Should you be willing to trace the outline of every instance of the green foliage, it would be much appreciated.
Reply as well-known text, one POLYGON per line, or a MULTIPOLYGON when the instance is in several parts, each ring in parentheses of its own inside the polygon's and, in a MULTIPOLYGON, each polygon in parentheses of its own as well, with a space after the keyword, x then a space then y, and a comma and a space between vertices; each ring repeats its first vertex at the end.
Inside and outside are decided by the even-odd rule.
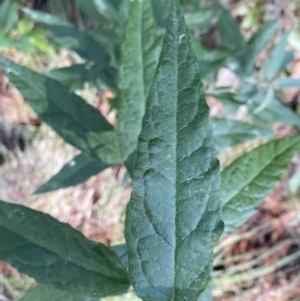
MULTIPOLYGON (((75 0, 83 13, 95 22, 95 28, 80 30, 70 22, 51 15, 23 8, 22 12, 27 16, 17 24, 19 32, 26 35, 29 31, 28 20, 44 25, 51 33, 54 45, 67 48, 77 53, 83 61, 66 68, 55 69, 42 75, 0 57, 0 66, 40 118, 48 124, 67 142, 82 152, 70 161, 53 177, 36 190, 37 194, 77 185, 112 165, 125 164, 134 181, 131 201, 127 208, 125 237, 128 244, 109 248, 90 241, 77 231, 49 216, 18 205, 0 202, 0 259, 9 262, 21 271, 36 279, 39 284, 25 295, 22 300, 49 300, 96 301, 100 298, 125 292, 132 283, 138 296, 147 301, 195 300, 212 300, 210 281, 213 262, 213 249, 223 230, 222 217, 225 224, 225 235, 244 224, 273 189, 284 173, 293 155, 300 147, 300 137, 296 136, 273 140, 272 124, 279 121, 300 129, 300 117, 280 101, 281 89, 300 86, 299 79, 284 77, 287 64, 293 60, 293 53, 286 48, 289 31, 284 34, 260 69, 255 66, 257 57, 276 34, 281 23, 270 21, 262 25, 250 39, 244 38, 235 19, 217 0, 210 6, 204 7, 201 1, 182 1, 181 9, 178 0, 163 1, 149 0, 134 1, 100 0, 87 1, 75 0), (99 89, 109 89, 116 94, 111 110, 117 111, 116 124, 112 125, 101 113, 72 91, 82 88, 86 82, 99 89), (260 138, 263 144, 232 162, 221 172, 221 197, 219 163, 215 153, 233 146, 260 138), (223 87, 215 88, 211 81, 220 67, 228 67, 239 76, 240 82, 237 88, 223 87), (208 94, 224 104, 225 110, 216 118, 210 118, 201 78, 208 81, 208 94), (202 34, 212 28, 217 27, 221 43, 211 50, 205 47, 202 34), (234 120, 235 114, 242 106, 248 109, 247 122, 234 120), (168 19, 168 24, 161 51, 161 35, 168 19)), ((16 13, 20 8, 16 2, 5 0, 0 9, 0 22, 7 31, 16 25, 16 13)))
POLYGON ((99 173, 108 167, 109 165, 99 160, 90 157, 85 154, 81 154, 74 158, 69 162, 55 175, 35 191, 36 194, 48 192, 58 190, 56 189, 66 188, 70 186, 74 186, 83 182, 89 179, 90 177, 99 173))
POLYGON ((280 179, 285 171, 292 157, 300 147, 300 136, 294 136, 275 140, 263 145, 244 155, 236 160, 222 171, 221 176, 222 180, 221 185, 221 194, 223 205, 222 214, 225 224, 225 233, 232 231, 243 224, 254 213, 261 203, 269 194, 280 179))
POLYGON ((135 1, 132 7, 127 25, 125 29, 121 51, 120 65, 118 83, 118 105, 117 129, 112 140, 117 140, 120 145, 115 147, 119 149, 120 162, 125 160, 136 148, 136 143, 138 135, 140 131, 142 118, 144 114, 146 100, 156 67, 160 49, 156 35, 156 31, 154 19, 152 12, 151 3, 148 1, 141 2, 135 1))
MULTIPOLYGON (((55 175, 39 188, 35 193, 43 193, 65 188, 79 184, 87 180, 91 177, 99 173, 108 167, 109 165, 100 160, 95 159, 83 154, 81 154, 69 162, 55 175)), ((212 124, 214 135, 214 140, 217 151, 219 151, 235 145, 260 138, 264 138, 269 139, 273 138, 273 133, 271 129, 264 127, 223 118, 212 118, 212 124)), ((136 158, 136 152, 134 151, 127 158, 124 163, 130 174, 132 176, 133 171, 132 170, 134 162, 136 158)))
POLYGON ((13 63, 5 58, 0 57, 0 65, 9 78, 23 95, 27 103, 33 108, 40 118, 46 122, 63 138, 69 143, 93 157, 101 159, 101 155, 98 150, 103 147, 103 143, 107 138, 113 128, 100 113, 97 109, 89 105, 82 99, 74 93, 70 93, 66 87, 62 85, 57 81, 48 78, 30 70, 13 63), (61 98, 62 94, 64 98, 62 102, 61 98))
POLYGON ((238 25, 235 19, 231 16, 230 12, 225 9, 218 1, 219 0, 214 0, 217 11, 219 11, 219 17, 217 23, 218 28, 221 37, 222 43, 226 48, 234 50, 238 49, 242 49, 245 48, 246 44, 245 40, 241 33, 238 25))
POLYGON ((48 44, 45 38, 47 31, 40 28, 34 28, 34 22, 28 18, 19 19, 20 7, 17 1, 11 0, 4 0, 0 6, 0 51, 4 51, 7 49, 14 48, 20 51, 24 52, 33 53, 37 52, 52 53, 54 50, 52 46, 48 44))
POLYGON ((254 74, 254 70, 255 62, 256 58, 265 47, 270 40, 272 39, 276 32, 279 26, 279 22, 269 21, 259 28, 258 30, 248 41, 243 54, 237 57, 240 66, 240 70, 241 74, 245 74, 246 76, 254 74))
POLYGON ((218 151, 235 145, 260 138, 264 138, 268 139, 273 138, 273 134, 272 129, 247 123, 232 120, 224 118, 212 118, 212 123, 214 135, 215 146, 218 151))
MULTIPOLYGON (((62 47, 71 49, 84 59, 87 60, 85 72, 82 75, 84 80, 91 78, 96 86, 98 78, 102 83, 115 90, 116 70, 111 63, 112 58, 110 56, 102 45, 90 35, 79 30, 69 23, 56 17, 43 13, 24 8, 23 12, 36 22, 43 24, 47 27, 53 36, 55 42, 62 47)), ((74 70, 70 70, 71 67, 58 70, 68 79, 69 72, 74 72, 74 70)), ((82 69, 76 71, 81 73, 82 69)))
POLYGON ((270 80, 274 78, 277 74, 285 68, 286 64, 292 60, 293 60, 293 56, 291 52, 285 50, 287 43, 289 32, 286 32, 283 36, 280 41, 276 46, 272 54, 266 60, 263 66, 261 71, 260 76, 262 80, 270 80))
POLYGON ((114 252, 113 252, 103 245, 94 243, 86 239, 83 235, 66 224, 61 223, 48 215, 40 213, 25 207, 18 205, 0 202, 0 258, 10 263, 24 273, 34 278, 40 283, 51 285, 58 289, 72 293, 94 297, 101 297, 121 293, 127 290, 129 285, 126 270, 114 252), (37 257, 39 261, 37 265, 37 257))

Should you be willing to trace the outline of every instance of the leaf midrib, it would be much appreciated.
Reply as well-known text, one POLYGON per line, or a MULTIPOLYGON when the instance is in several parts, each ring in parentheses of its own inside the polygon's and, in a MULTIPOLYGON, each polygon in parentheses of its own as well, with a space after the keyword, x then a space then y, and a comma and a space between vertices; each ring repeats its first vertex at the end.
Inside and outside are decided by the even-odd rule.
MULTIPOLYGON (((176 68, 176 73, 175 77, 176 81, 175 85, 176 87, 175 114, 175 154, 174 167, 175 175, 174 173, 175 193, 175 204, 174 209, 175 207, 174 226, 175 247, 174 250, 173 259, 174 269, 173 290, 172 295, 172 299, 173 301, 175 296, 176 274, 176 264, 177 242, 177 226, 176 228, 177 222, 177 170, 177 155, 178 151, 177 146, 178 146, 177 125, 178 103, 179 100, 178 95, 179 91, 178 84, 178 77, 179 73, 178 66, 178 47, 173 47, 175 48, 176 68)), ((175 39, 176 37, 176 41, 178 44, 178 20, 176 20, 176 26, 177 24, 175 39)))

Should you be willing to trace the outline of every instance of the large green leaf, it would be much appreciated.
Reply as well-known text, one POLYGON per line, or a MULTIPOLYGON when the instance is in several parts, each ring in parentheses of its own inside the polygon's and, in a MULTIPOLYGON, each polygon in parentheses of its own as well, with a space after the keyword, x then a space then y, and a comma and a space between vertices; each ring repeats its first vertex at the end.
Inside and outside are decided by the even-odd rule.
MULTIPOLYGON (((141 124, 145 109, 146 99, 151 85, 158 60, 160 49, 159 41, 156 34, 156 28, 150 0, 142 0, 144 1, 135 0, 133 4, 125 30, 121 51, 121 59, 119 73, 118 87, 119 91, 118 98, 118 105, 117 130, 114 136, 108 138, 111 140, 118 141, 119 145, 115 147, 114 152, 123 162, 136 149, 137 139, 141 129, 141 124)), ((101 152, 106 153, 105 157, 108 157, 112 150, 104 148, 101 152)))
POLYGON ((117 31, 119 35, 119 37, 123 38, 124 34, 124 29, 128 19, 131 9, 133 3, 132 1, 122 0, 120 2, 118 14, 119 15, 118 22, 118 26, 117 31))
POLYGON ((118 134, 120 138, 121 150, 123 154, 123 158, 127 158, 136 148, 137 139, 141 129, 142 118, 145 112, 145 104, 157 65, 160 52, 159 41, 156 35, 156 28, 150 0, 145 0, 141 1, 135 0, 129 18, 126 28, 121 50, 121 57, 118 86, 120 93, 118 107, 118 134))
POLYGON ((58 290, 50 286, 40 284, 28 291, 25 295, 20 301, 100 301, 100 299, 98 298, 94 298, 81 296, 77 294, 74 294, 63 291, 58 290))
POLYGON ((22 94, 26 102, 32 107, 39 117, 51 126, 67 142, 73 145, 93 157, 104 159, 99 153, 111 134, 112 127, 100 113, 97 109, 89 105, 77 95, 69 92, 68 88, 55 81, 14 63, 0 56, 0 65, 3 71, 6 73, 10 80, 22 94))
POLYGON ((214 118, 212 123, 213 127, 214 135, 215 146, 218 151, 234 145, 260 138, 264 138, 269 139, 273 137, 273 132, 271 128, 267 128, 255 125, 228 119, 222 119, 214 118))
POLYGON ((2 261, 7 261, 22 272, 34 278, 40 283, 53 286, 57 289, 76 294, 92 297, 102 297, 121 293, 127 290, 129 286, 126 269, 113 251, 101 244, 97 244, 87 239, 79 232, 67 224, 61 223, 50 216, 19 205, 0 202, 0 257, 2 261))
POLYGON ((130 276, 137 295, 146 301, 181 300, 196 301, 199 295, 205 288, 210 278, 213 256, 213 248, 223 230, 223 224, 221 220, 221 203, 219 197, 219 163, 216 157, 209 115, 209 109, 205 101, 196 58, 192 51, 188 31, 178 1, 172 1, 170 19, 154 81, 147 100, 146 111, 143 121, 142 130, 138 142, 137 159, 134 172, 134 185, 131 200, 127 208, 125 235, 128 247, 130 276))
POLYGON ((287 137, 267 143, 240 157, 222 171, 221 176, 221 193, 223 204, 222 214, 225 225, 225 234, 234 230, 248 220, 257 209, 265 198, 269 195, 286 170, 294 153, 300 148, 300 136, 295 136, 291 137, 287 137))
POLYGON ((36 194, 48 192, 76 185, 81 183, 89 179, 90 177, 95 175, 106 169, 109 165, 99 160, 90 157, 84 154, 80 154, 74 158, 69 162, 55 175, 45 183, 38 188, 35 192, 36 194))

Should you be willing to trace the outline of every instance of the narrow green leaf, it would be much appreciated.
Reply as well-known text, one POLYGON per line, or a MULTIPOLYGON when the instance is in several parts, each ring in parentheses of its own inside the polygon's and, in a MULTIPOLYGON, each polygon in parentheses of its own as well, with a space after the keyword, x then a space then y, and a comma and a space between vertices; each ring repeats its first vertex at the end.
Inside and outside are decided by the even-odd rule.
POLYGON ((274 79, 273 86, 278 89, 296 88, 300 88, 300 79, 287 77, 288 78, 279 78, 275 80, 274 79))
POLYGON ((68 163, 55 175, 45 183, 38 188, 35 192, 35 194, 44 193, 72 186, 75 186, 87 180, 91 177, 99 173, 108 167, 109 165, 99 160, 90 157, 84 154, 80 154, 74 158, 68 163))
POLYGON ((271 192, 286 170, 294 154, 300 147, 300 136, 294 136, 292 137, 287 137, 273 141, 261 146, 242 156, 224 169, 221 174, 221 193, 223 204, 222 214, 225 224, 225 233, 232 231, 246 222, 258 208, 262 202, 271 192))
POLYGON ((290 31, 289 31, 284 34, 279 42, 275 47, 273 51, 270 56, 268 56, 263 65, 261 69, 260 76, 261 79, 266 80, 270 80, 274 78, 282 69, 283 61, 286 65, 285 59, 286 61, 286 53, 285 49, 287 45, 288 37, 290 33, 290 31))
MULTIPOLYGON (((121 57, 118 86, 119 91, 118 98, 118 105, 117 130, 114 137, 109 137, 110 140, 118 141, 119 145, 113 150, 116 151, 118 148, 120 160, 126 160, 131 153, 136 149, 138 135, 140 134, 142 120, 145 110, 146 99, 150 88, 158 61, 159 54, 161 48, 156 33, 156 28, 150 0, 142 0, 144 1, 134 0, 129 18, 125 30, 121 51, 121 57)), ((102 153, 106 153, 107 157, 112 150, 103 147, 102 153)))
POLYGON ((217 65, 219 62, 223 64, 227 58, 234 55, 235 53, 235 52, 229 49, 221 47, 214 49, 212 49, 208 50, 203 47, 204 51, 199 58, 205 61, 213 63, 217 65))
POLYGON ((51 15, 26 8, 22 10, 32 19, 46 26, 50 31, 59 45, 64 48, 68 48, 78 53, 83 58, 89 61, 98 69, 99 75, 104 83, 105 84, 114 89, 116 88, 115 81, 117 72, 116 68, 112 66, 110 56, 102 45, 96 41, 93 37, 86 33, 77 29, 71 24, 51 15))
POLYGON ((130 14, 128 23, 125 30, 125 34, 122 45, 118 87, 120 92, 119 102, 118 125, 118 133, 121 140, 121 150, 123 154, 123 158, 127 158, 136 148, 137 140, 141 127, 142 119, 145 112, 145 104, 154 75, 160 52, 159 41, 156 35, 156 28, 150 0, 145 0, 141 1, 135 0, 130 14))
POLYGON ((111 60, 110 56, 106 52, 102 45, 95 40, 87 34, 72 27, 66 26, 47 26, 48 28, 55 37, 55 41, 61 46, 73 50, 79 54, 82 58, 87 59, 97 64, 99 68, 105 69, 110 76, 116 76, 116 71, 110 64, 111 60))
POLYGON ((269 107, 274 100, 276 96, 275 90, 274 90, 272 86, 270 86, 267 90, 266 94, 264 99, 260 104, 254 111, 254 112, 252 113, 257 114, 262 111, 266 108, 269 107))
POLYGON ((264 23, 250 39, 247 43, 247 45, 251 50, 252 61, 254 61, 254 58, 264 49, 274 36, 281 23, 282 22, 276 21, 269 21, 264 23))
POLYGON ((87 64, 75 64, 71 66, 63 68, 56 69, 52 69, 52 70, 43 74, 46 76, 60 82, 62 84, 69 87, 70 91, 74 91, 78 89, 83 89, 86 82, 90 83, 95 85, 94 86, 98 87, 98 84, 101 80, 106 83, 109 83, 110 86, 113 86, 114 84, 111 77, 104 70, 100 68, 96 65, 90 66, 87 64))
POLYGON ((215 152, 209 116, 209 109, 205 101, 196 58, 192 51, 188 31, 178 1, 172 1, 170 19, 154 81, 148 97, 142 129, 138 142, 137 160, 135 164, 132 198, 127 208, 125 235, 128 247, 130 276, 137 295, 144 300, 151 301, 189 300, 196 301, 199 295, 205 288, 210 278, 213 256, 213 248, 222 232, 221 211, 219 196, 219 164, 215 152))
POLYGON ((203 9, 195 11, 190 11, 185 13, 184 15, 186 23, 188 27, 196 27, 200 26, 209 25, 214 18, 217 18, 216 12, 213 10, 209 8, 205 8, 207 9, 203 9))
POLYGON ((8 33, 16 26, 18 19, 19 8, 19 4, 15 1, 6 1, 2 3, 0 14, 0 25, 3 30, 8 33))
POLYGON ((268 122, 268 123, 272 124, 276 121, 278 121, 300 128, 300 116, 298 115, 280 101, 276 95, 274 97, 267 107, 257 113, 257 108, 263 103, 266 98, 267 93, 258 92, 251 98, 251 103, 248 104, 249 111, 254 115, 254 117, 260 120, 264 123, 268 122))
POLYGON ((230 12, 223 7, 217 0, 214 0, 216 9, 219 15, 219 18, 217 23, 221 38, 223 46, 225 46, 230 49, 242 49, 246 47, 246 43, 241 33, 238 25, 235 19, 231 16, 230 12))
POLYGON ((283 58, 281 64, 279 65, 278 72, 281 72, 287 69, 287 65, 294 61, 295 59, 295 54, 293 50, 288 50, 284 52, 283 58))
POLYGON ((98 22, 103 24, 106 20, 105 16, 101 15, 96 7, 96 6, 93 0, 75 0, 80 9, 89 17, 92 19, 93 19, 98 22))
POLYGON ((214 134, 215 147, 219 151, 228 147, 232 146, 249 141, 260 138, 264 138, 269 139, 274 137, 273 132, 271 128, 267 128, 261 127, 257 125, 236 121, 228 119, 221 119, 213 118, 212 123, 214 134))
POLYGON ((65 141, 73 145, 93 157, 97 158, 99 150, 110 136, 112 127, 100 113, 97 109, 89 105, 77 95, 69 92, 68 88, 55 81, 14 63, 0 56, 0 65, 3 71, 6 73, 10 80, 22 94, 26 102, 30 105, 40 118, 50 125, 65 141))
POLYGON ((50 216, 30 209, 22 206, 3 202, 0 202, 0 257, 2 261, 7 261, 22 272, 34 278, 40 283, 53 286, 57 289, 74 294, 92 297, 102 297, 121 293, 126 291, 129 287, 126 269, 113 251, 101 244, 97 244, 87 239, 79 232, 67 224, 61 223, 50 216))
POLYGON ((98 298, 94 298, 81 296, 79 295, 66 292, 58 290, 50 286, 40 284, 28 291, 25 295, 20 301, 102 301, 98 298))
POLYGON ((240 108, 241 105, 245 105, 245 101, 241 100, 238 99, 236 93, 231 91, 231 89, 221 88, 217 89, 214 89, 214 90, 207 93, 207 95, 209 95, 215 98, 219 101, 224 104, 226 109, 226 113, 229 114, 236 111, 240 108))
POLYGON ((95 6, 99 13, 103 16, 110 20, 116 21, 118 18, 118 13, 115 7, 111 4, 109 0, 93 0, 95 6))
POLYGON ((123 38, 124 34, 124 29, 128 19, 131 9, 133 1, 122 0, 120 2, 118 14, 119 15, 118 22, 118 26, 117 30, 119 35, 119 37, 123 38))
POLYGON ((44 13, 24 7, 23 6, 22 10, 25 14, 29 16, 34 22, 40 23, 51 26, 51 25, 58 26, 58 25, 63 26, 67 26, 72 27, 73 25, 67 21, 59 18, 53 15, 44 13))
POLYGON ((263 24, 259 29, 251 38, 247 43, 247 48, 244 54, 238 57, 242 71, 246 75, 251 75, 254 71, 255 64, 255 60, 257 56, 267 45, 274 36, 281 22, 270 21, 263 24))
POLYGON ((171 0, 163 0, 165 1, 157 0, 152 0, 154 15, 156 20, 160 27, 166 27, 167 20, 168 18, 168 14, 170 10, 171 0))
POLYGON ((0 21, 1 27, 4 27, 7 20, 7 17, 12 6, 13 2, 12 0, 3 0, 0 6, 0 21))

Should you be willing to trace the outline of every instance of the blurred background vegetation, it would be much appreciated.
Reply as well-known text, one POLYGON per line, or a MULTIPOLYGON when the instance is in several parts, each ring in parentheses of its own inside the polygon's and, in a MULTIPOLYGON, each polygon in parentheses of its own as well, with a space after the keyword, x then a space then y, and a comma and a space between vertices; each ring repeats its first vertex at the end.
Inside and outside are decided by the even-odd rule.
MULTIPOLYGON (((299 109, 300 81, 300 0, 242 0, 230 1, 182 0, 182 5, 205 86, 208 101, 213 117, 229 117, 233 119, 248 122, 253 128, 249 130, 225 127, 223 133, 217 132, 225 137, 221 141, 219 157, 223 166, 272 136, 279 137, 298 133, 300 128, 299 109), (251 134, 251 139, 244 138, 251 134)), ((116 92, 116 80, 123 30, 130 7, 130 1, 122 0, 0 0, 0 52, 6 58, 59 81, 101 111, 113 125, 115 121, 117 103, 116 92)), ((32 194, 77 154, 78 150, 66 143, 47 125, 37 117, 0 69, 0 199, 10 200, 50 214, 80 230, 89 238, 108 245, 123 242, 124 211, 131 192, 130 178, 124 165, 114 166, 78 185, 50 192, 49 186, 42 186, 44 194, 32 194)), ((298 153, 294 158, 287 174, 251 219, 240 229, 222 239, 216 248, 214 294, 216 301, 238 300, 277 301, 300 300, 300 257, 297 251, 300 245, 300 157, 298 153)), ((19 273, 7 264, 0 262, 0 301, 16 301, 34 284, 33 280, 19 273)), ((168 10, 168 1, 152 0, 159 35, 163 36, 168 10)), ((104 300, 137 300, 131 293, 119 298, 108 298, 104 300)))

